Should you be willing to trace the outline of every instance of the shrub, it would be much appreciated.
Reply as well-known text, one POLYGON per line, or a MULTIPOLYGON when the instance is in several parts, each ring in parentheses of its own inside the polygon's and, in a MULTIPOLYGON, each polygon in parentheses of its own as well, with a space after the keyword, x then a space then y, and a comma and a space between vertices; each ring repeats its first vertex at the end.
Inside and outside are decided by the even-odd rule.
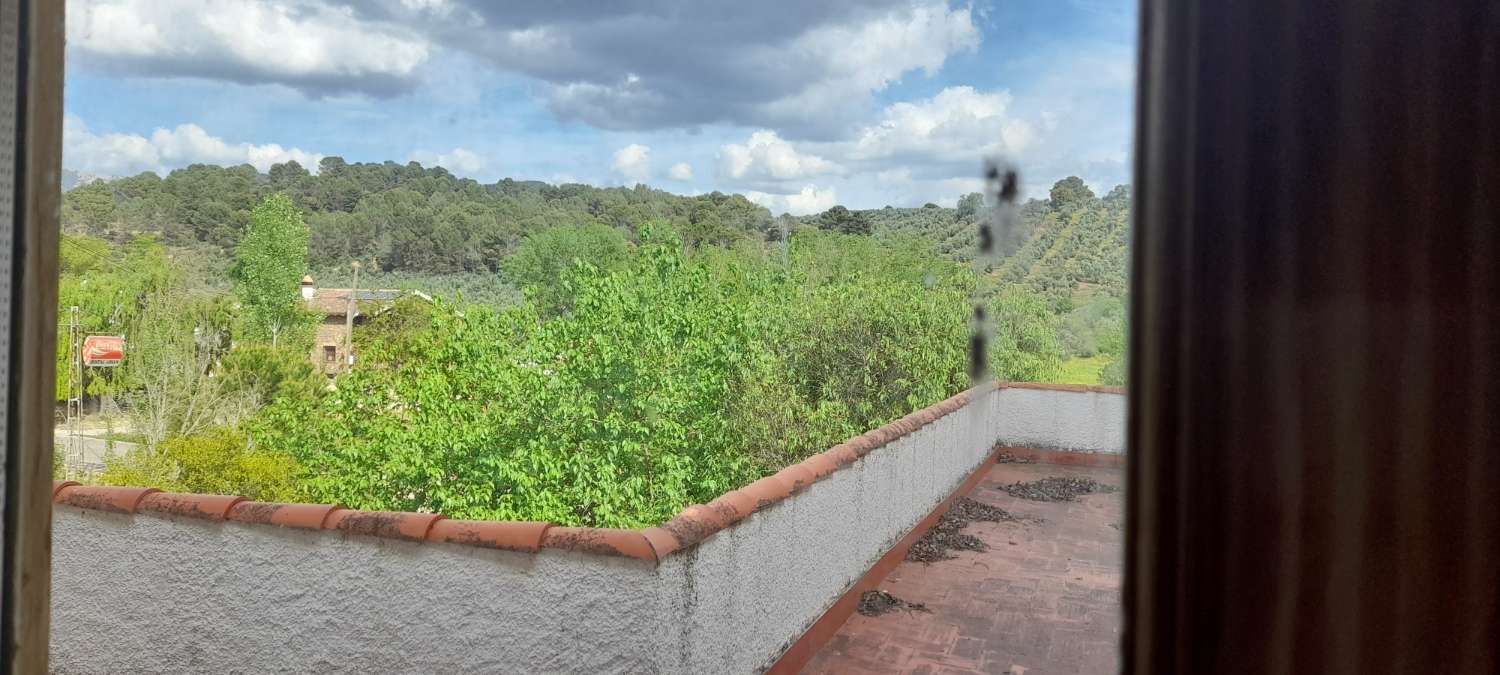
POLYGON ((287 454, 249 448, 244 433, 232 428, 217 428, 198 435, 173 438, 162 443, 154 449, 141 445, 122 456, 106 456, 106 467, 99 479, 100 484, 159 487, 165 491, 240 495, 258 501, 296 501, 299 492, 296 486, 297 463, 287 454))

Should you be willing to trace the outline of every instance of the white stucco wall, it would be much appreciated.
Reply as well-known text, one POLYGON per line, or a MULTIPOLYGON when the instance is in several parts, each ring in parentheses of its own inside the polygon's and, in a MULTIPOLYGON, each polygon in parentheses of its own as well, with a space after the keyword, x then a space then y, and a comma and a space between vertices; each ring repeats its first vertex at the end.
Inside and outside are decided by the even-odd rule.
POLYGON ((765 669, 894 544, 946 497, 1001 443, 1116 452, 1123 446, 1123 395, 1002 388, 975 394, 966 407, 886 446, 654 567, 646 562, 548 549, 534 555, 436 543, 413 543, 345 534, 149 515, 119 515, 59 506, 54 517, 52 660, 55 673, 339 672, 634 673, 753 673, 765 669))
POLYGON ((996 392, 978 394, 966 407, 880 449, 793 496, 702 542, 694 549, 668 558, 660 568, 673 599, 666 604, 676 612, 666 623, 684 632, 679 643, 691 646, 672 666, 681 673, 755 673, 769 666, 861 576, 920 520, 955 490, 986 458, 992 448, 996 392))
POLYGON ((996 442, 1011 446, 1107 453, 1123 453, 1125 446, 1126 420, 1126 396, 1119 393, 1085 392, 1024 388, 1004 388, 999 391, 996 432, 996 442))
POLYGON ((657 673, 659 577, 649 563, 547 549, 535 555, 435 543, 414 543, 318 531, 140 515, 118 515, 59 506, 54 517, 52 664, 55 673, 657 673))

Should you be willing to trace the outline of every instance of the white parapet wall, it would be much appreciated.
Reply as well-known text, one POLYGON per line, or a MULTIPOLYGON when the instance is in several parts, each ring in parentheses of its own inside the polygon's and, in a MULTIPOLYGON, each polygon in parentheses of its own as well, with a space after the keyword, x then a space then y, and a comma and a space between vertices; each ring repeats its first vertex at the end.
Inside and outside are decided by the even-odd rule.
MULTIPOLYGON (((752 673, 764 671, 899 540, 958 488, 1002 444, 1120 453, 1123 436, 1123 395, 1107 393, 989 387, 970 392, 965 403, 891 432, 876 446, 772 503, 765 500, 702 539, 675 549, 646 543, 645 531, 548 529, 546 541, 588 539, 592 532, 639 539, 647 554, 608 555, 541 545, 535 552, 513 552, 419 538, 409 541, 329 529, 300 529, 160 513, 111 513, 60 492, 54 516, 52 666, 54 673, 353 672, 410 673, 752 673)), ((754 494, 753 485, 732 495, 754 494)))
POLYGON ((1121 393, 1098 387, 1051 387, 1031 385, 1017 385, 1001 388, 999 395, 997 415, 997 441, 1005 445, 1085 452, 1119 454, 1124 452, 1126 428, 1126 397, 1121 393))
POLYGON ((235 523, 99 512, 62 506, 54 514, 51 656, 53 673, 598 673, 659 672, 661 579, 651 564, 634 560, 543 549, 535 554, 235 523))

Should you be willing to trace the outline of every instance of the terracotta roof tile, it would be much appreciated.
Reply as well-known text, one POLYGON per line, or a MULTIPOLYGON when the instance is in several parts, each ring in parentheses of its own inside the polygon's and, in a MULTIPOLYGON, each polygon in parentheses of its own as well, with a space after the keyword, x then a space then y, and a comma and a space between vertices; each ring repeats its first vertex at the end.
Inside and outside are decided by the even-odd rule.
POLYGON ((81 508, 119 513, 135 513, 141 500, 147 495, 162 492, 155 488, 74 485, 61 488, 53 498, 57 503, 81 508))
POLYGON ((754 513, 756 500, 742 490, 732 490, 710 502, 707 506, 724 516, 727 525, 735 523, 748 517, 754 513))
POLYGON ((800 465, 795 465, 784 468, 775 475, 783 481, 791 487, 791 494, 797 494, 811 485, 814 481, 813 475, 807 468, 800 465))
POLYGON ((822 454, 828 457, 837 467, 842 468, 851 464, 858 460, 860 456, 853 447, 846 442, 834 446, 822 454))
POLYGON ((442 519, 433 523, 426 537, 428 541, 458 544, 522 552, 535 552, 540 550, 545 532, 552 524, 539 522, 475 521, 442 519))
POLYGON ((816 454, 804 460, 797 465, 805 469, 810 474, 813 481, 818 481, 831 474, 840 467, 833 459, 822 454, 816 454))
POLYGON ((67 487, 81 485, 81 483, 74 481, 65 481, 53 480, 53 495, 54 499, 61 490, 67 487))
POLYGON ((882 437, 871 432, 866 432, 855 437, 845 442, 858 456, 862 457, 868 454, 874 450, 884 446, 884 441, 882 437))
POLYGON ((739 490, 754 501, 755 510, 761 510, 783 500, 791 494, 792 486, 776 476, 766 476, 739 490))
POLYGON ((661 526, 642 529, 641 533, 651 547, 657 560, 665 559, 669 555, 680 549, 681 545, 673 534, 661 526))
POLYGON ((433 524, 444 517, 438 514, 351 510, 338 510, 329 515, 323 525, 324 529, 339 530, 347 533, 413 541, 422 541, 426 539, 433 524))
POLYGON ((695 545, 725 527, 728 522, 724 515, 702 505, 690 505, 675 517, 660 525, 659 529, 668 533, 677 543, 675 551, 695 545))
POLYGON ((597 554, 633 558, 657 563, 655 550, 642 532, 635 530, 556 526, 546 529, 542 539, 542 547, 597 554))
POLYGON ((244 497, 234 496, 160 492, 146 495, 137 506, 140 512, 153 512, 212 520, 225 520, 227 514, 234 505, 243 501, 244 497))
POLYGON ((343 510, 342 506, 332 505, 258 502, 244 501, 232 506, 226 515, 228 520, 245 523, 266 524, 303 529, 322 529, 325 521, 332 512, 343 510))

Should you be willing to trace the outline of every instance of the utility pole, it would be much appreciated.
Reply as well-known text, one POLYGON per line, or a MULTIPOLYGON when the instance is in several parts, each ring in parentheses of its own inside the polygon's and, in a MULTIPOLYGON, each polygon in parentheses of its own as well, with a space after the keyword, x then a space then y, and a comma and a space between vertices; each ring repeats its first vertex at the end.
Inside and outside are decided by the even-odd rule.
POLYGON ((357 310, 357 301, 359 273, 361 266, 357 260, 352 263, 353 271, 353 278, 352 287, 348 299, 346 313, 346 325, 344 369, 346 371, 352 368, 353 359, 352 344, 352 336, 354 324, 354 317, 357 310))
POLYGON ((71 477, 81 473, 83 466, 83 455, 80 435, 83 377, 81 340, 82 334, 79 318, 80 307, 71 305, 69 315, 69 341, 66 421, 69 436, 64 458, 65 472, 71 477))

